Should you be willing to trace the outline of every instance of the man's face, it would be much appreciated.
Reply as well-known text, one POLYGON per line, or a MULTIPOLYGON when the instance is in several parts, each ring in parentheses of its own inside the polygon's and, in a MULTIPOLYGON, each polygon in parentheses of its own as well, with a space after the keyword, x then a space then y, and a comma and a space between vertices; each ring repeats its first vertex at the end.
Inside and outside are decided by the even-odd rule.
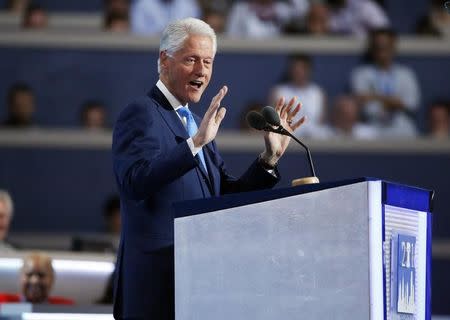
POLYGON ((17 93, 14 97, 11 108, 11 112, 15 117, 24 121, 29 121, 34 113, 34 98, 32 94, 28 92, 23 91, 17 93))
POLYGON ((11 214, 8 210, 7 206, 6 205, 3 201, 0 201, 0 241, 4 240, 6 237, 8 233, 11 218, 11 214))
POLYGON ((53 282, 53 275, 50 263, 46 260, 41 259, 38 257, 28 258, 24 263, 21 278, 22 288, 22 292, 27 302, 36 303, 43 303, 48 299, 53 282))
POLYGON ((310 67, 309 66, 306 62, 299 60, 295 61, 291 64, 291 75, 292 81, 296 84, 301 86, 306 84, 309 80, 310 67))
POLYGON ((190 35, 185 41, 183 47, 171 56, 165 52, 161 52, 160 56, 161 66, 161 79, 170 91, 183 105, 191 102, 195 103, 199 101, 204 91, 209 83, 213 67, 213 44, 211 38, 207 36, 197 35, 190 35))
POLYGON ((86 128, 95 129, 101 129, 105 127, 105 114, 104 110, 100 107, 96 107, 91 109, 87 111, 85 118, 85 122, 84 124, 86 128))
POLYGON ((373 54, 376 62, 383 64, 390 63, 393 59, 395 52, 395 42, 394 38, 389 35, 385 34, 379 34, 375 36, 373 44, 373 54))

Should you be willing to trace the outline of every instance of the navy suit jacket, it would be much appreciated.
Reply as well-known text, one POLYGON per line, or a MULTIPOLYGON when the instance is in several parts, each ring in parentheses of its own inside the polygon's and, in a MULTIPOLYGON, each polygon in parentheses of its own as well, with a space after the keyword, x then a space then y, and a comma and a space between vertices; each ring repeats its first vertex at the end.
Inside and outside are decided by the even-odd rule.
POLYGON ((113 166, 121 200, 122 232, 117 260, 114 305, 114 317, 121 319, 174 319, 174 307, 173 214, 171 209, 173 202, 217 196, 221 194, 254 190, 273 187, 279 179, 265 170, 255 161, 240 179, 235 179, 227 173, 225 166, 214 141, 203 147, 208 172, 205 171, 198 157, 194 157, 187 143, 188 133, 173 108, 159 89, 155 85, 147 95, 138 99, 129 105, 121 112, 114 128, 112 149, 113 153, 113 166))

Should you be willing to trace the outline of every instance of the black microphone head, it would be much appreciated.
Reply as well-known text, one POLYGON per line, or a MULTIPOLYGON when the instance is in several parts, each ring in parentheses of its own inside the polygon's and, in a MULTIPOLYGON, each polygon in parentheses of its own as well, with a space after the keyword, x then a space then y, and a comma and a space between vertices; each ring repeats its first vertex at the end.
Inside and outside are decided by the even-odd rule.
POLYGON ((259 113, 255 111, 250 111, 246 116, 247 124, 248 122, 249 126, 257 130, 262 130, 266 128, 267 124, 267 123, 263 116, 259 113))
POLYGON ((280 126, 280 118, 277 112, 274 108, 270 106, 267 106, 263 108, 261 112, 265 120, 271 125, 276 126, 280 126))

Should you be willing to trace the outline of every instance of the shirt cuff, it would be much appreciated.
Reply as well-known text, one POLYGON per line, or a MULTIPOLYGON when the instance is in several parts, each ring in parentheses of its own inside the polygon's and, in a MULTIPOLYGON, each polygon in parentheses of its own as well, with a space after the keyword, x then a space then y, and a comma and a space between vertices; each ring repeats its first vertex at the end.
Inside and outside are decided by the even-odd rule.
POLYGON ((274 169, 268 169, 264 168, 264 170, 270 174, 275 177, 278 177, 274 169))
POLYGON ((195 145, 194 145, 192 137, 191 136, 188 140, 187 138, 187 143, 194 157, 199 153, 202 148, 200 147, 195 147, 195 145))

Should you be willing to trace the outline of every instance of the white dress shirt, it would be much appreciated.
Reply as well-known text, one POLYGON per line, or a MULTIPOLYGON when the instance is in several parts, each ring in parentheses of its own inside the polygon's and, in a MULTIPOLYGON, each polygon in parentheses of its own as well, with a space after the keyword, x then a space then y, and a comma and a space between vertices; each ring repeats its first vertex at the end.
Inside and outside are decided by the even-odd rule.
MULTIPOLYGON (((180 103, 178 99, 171 93, 170 92, 161 80, 158 80, 157 84, 156 85, 166 98, 174 109, 176 112, 179 108, 184 107, 188 107, 188 103, 184 106, 180 103)), ((189 147, 194 157, 202 148, 200 147, 195 147, 192 137, 190 137, 187 141, 189 147)), ((181 117, 177 111, 176 113, 179 118, 186 129, 187 121, 186 117, 181 117)))

